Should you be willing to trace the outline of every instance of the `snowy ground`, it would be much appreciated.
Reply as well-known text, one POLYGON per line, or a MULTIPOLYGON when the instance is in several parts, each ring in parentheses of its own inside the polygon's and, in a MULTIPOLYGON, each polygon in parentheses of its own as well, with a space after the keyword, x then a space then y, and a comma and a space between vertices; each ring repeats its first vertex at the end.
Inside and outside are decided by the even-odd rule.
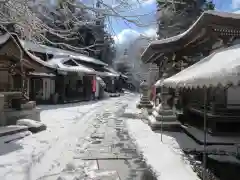
MULTIPOLYGON (((146 165, 147 164, 156 175, 159 180, 195 180, 199 179, 192 169, 184 155, 181 149, 192 148, 202 150, 203 147, 197 144, 183 133, 165 133, 161 143, 161 134, 153 131, 145 122, 140 119, 144 117, 141 111, 136 109, 136 103, 139 99, 139 95, 129 94, 115 98, 109 98, 105 100, 93 102, 70 104, 54 106, 41 106, 41 121, 47 125, 48 130, 35 134, 31 134, 23 139, 5 144, 0 138, 0 179, 3 180, 90 180, 115 180, 119 179, 124 180, 155 180, 146 165), (136 153, 136 149, 141 154, 143 159, 136 153), (141 161, 144 159, 146 164, 141 161)), ((210 146, 209 148, 220 148, 215 146, 210 146)), ((235 148, 223 146, 228 149, 235 148)))
MULTIPOLYGON (((185 161, 180 150, 177 142, 175 138, 171 138, 170 136, 164 135, 162 143, 161 138, 159 134, 152 131, 146 122, 139 120, 140 119, 127 118, 125 121, 130 137, 134 140, 139 152, 139 153, 143 154, 143 157, 147 165, 149 165, 152 170, 156 175, 159 180, 178 180, 182 179, 187 180, 195 180, 199 179, 190 166, 187 161, 185 161)), ((127 109, 128 112, 134 112, 137 114, 141 113, 135 108, 134 104, 130 104, 127 109)))
MULTIPOLYGON (((203 146, 198 144, 192 139, 183 132, 163 132, 163 134, 159 131, 152 131, 147 122, 143 117, 141 119, 141 111, 136 109, 136 103, 130 103, 126 109, 122 117, 124 117, 126 126, 128 130, 128 133, 134 142, 138 150, 138 153, 141 153, 146 163, 151 169, 159 180, 199 180, 199 178, 192 168, 189 161, 183 152, 183 150, 192 150, 203 151, 203 146), (132 115, 135 114, 135 117, 132 115)), ((236 146, 220 145, 214 145, 210 146, 207 146, 207 149, 210 153, 214 150, 222 150, 228 152, 236 152, 236 146)), ((213 156, 210 158, 222 159, 222 161, 235 162, 237 159, 230 156, 223 158, 223 156, 213 156)), ((135 102, 139 99, 135 98, 135 102)), ((134 102, 134 100, 131 101, 134 102)))
POLYGON ((122 121, 117 118, 124 112, 124 108, 137 96, 132 94, 127 94, 117 98, 110 98, 105 100, 94 102, 71 104, 55 106, 41 106, 41 121, 47 125, 48 129, 42 132, 28 136, 23 139, 6 144, 0 143, 0 180, 66 180, 89 179, 95 179, 102 180, 110 174, 115 174, 116 180, 120 175, 128 177, 130 172, 133 180, 138 176, 146 176, 146 174, 137 173, 138 169, 143 167, 141 161, 133 152, 135 148, 130 142, 124 129, 122 121), (120 172, 122 165, 127 163, 129 172, 120 172), (122 162, 118 161, 109 163, 110 159, 116 160, 122 159, 122 162), (119 164, 119 167, 107 168, 107 167, 119 164), (138 161, 141 163, 136 163, 138 161))

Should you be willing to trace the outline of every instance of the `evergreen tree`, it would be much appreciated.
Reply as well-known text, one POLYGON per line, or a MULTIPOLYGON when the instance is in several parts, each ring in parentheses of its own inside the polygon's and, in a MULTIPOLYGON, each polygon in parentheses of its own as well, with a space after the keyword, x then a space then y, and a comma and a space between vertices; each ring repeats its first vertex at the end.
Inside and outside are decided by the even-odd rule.
POLYGON ((171 0, 157 0, 158 12, 158 16, 159 16, 158 20, 159 22, 158 31, 159 39, 164 38, 170 37, 181 33, 188 29, 196 20, 201 14, 203 11, 208 10, 213 10, 215 9, 215 5, 212 1, 204 0, 185 0, 179 1, 171 0))

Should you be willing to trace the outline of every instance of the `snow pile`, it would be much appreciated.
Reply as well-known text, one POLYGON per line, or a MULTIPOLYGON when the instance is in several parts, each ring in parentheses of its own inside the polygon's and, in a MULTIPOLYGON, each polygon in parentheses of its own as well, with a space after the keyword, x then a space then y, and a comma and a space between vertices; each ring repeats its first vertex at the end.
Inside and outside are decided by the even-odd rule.
POLYGON ((133 139, 135 144, 136 144, 137 148, 143 156, 144 159, 156 175, 159 180, 177 180, 181 179, 188 180, 197 180, 199 179, 196 173, 194 173, 189 164, 187 164, 180 153, 178 153, 171 148, 170 148, 168 143, 166 144, 161 142, 158 134, 154 133, 149 126, 140 120, 138 121, 130 119, 126 121, 126 125, 128 129, 130 137, 133 139))
POLYGON ((36 133, 47 129, 47 126, 44 124, 40 122, 35 121, 30 119, 21 119, 17 121, 17 124, 20 125, 27 126, 29 131, 34 132, 32 133, 36 133))
POLYGON ((21 125, 29 127, 35 127, 36 128, 40 126, 45 125, 43 123, 39 122, 29 119, 21 119, 17 121, 17 125, 21 125))

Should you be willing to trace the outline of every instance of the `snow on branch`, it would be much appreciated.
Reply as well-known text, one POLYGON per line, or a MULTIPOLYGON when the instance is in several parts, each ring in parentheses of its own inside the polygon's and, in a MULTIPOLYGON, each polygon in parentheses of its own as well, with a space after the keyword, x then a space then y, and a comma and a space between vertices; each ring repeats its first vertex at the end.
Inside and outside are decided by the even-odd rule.
POLYGON ((125 0, 118 0, 118 3, 114 6, 105 3, 101 0, 99 0, 97 6, 88 5, 82 1, 72 0, 59 0, 52 4, 51 4, 49 0, 0 0, 0 25, 5 27, 10 32, 17 33, 20 38, 23 39, 38 42, 45 42, 52 45, 59 46, 64 46, 75 51, 88 50, 96 51, 96 47, 104 46, 106 41, 112 42, 109 38, 105 38, 106 34, 104 29, 107 17, 114 17, 121 18, 125 21, 140 26, 144 26, 139 20, 142 15, 130 16, 123 16, 122 13, 133 9, 132 4, 125 0), (85 42, 88 34, 83 33, 83 29, 87 29, 95 36, 89 40, 91 42, 85 42), (79 46, 82 42, 83 46, 79 46))

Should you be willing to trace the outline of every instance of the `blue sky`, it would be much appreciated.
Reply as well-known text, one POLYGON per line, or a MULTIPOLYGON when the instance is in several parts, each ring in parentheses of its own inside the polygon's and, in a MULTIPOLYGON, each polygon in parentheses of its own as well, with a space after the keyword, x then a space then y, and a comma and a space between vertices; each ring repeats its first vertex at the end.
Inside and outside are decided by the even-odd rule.
MULTIPOLYGON (((213 0, 213 1, 216 6, 216 10, 223 11, 229 11, 227 12, 235 11, 240 9, 240 0, 213 0)), ((145 3, 145 5, 142 5, 142 8, 136 8, 135 11, 136 14, 144 14, 152 11, 155 12, 156 10, 156 5, 155 0, 145 0, 150 2, 149 3, 145 3)), ((114 22, 113 20, 112 26, 114 26, 115 31, 118 33, 124 29, 129 28, 123 21, 119 20, 115 20, 114 22)), ((140 28, 136 26, 132 25, 130 26, 135 30, 140 31, 144 30, 144 28, 140 28)), ((153 15, 152 18, 154 18, 153 15)))
MULTIPOLYGON (((114 18, 113 18, 109 24, 110 24, 111 28, 110 29, 111 33, 115 35, 115 41, 120 44, 123 44, 131 39, 134 39, 138 37, 140 33, 144 33, 150 36, 152 36, 156 33, 153 32, 156 30, 156 26, 152 25, 142 28, 141 26, 141 28, 135 25, 130 23, 126 24, 122 19, 114 18), (111 32, 113 28, 114 32, 111 32)), ((213 0, 214 3, 216 7, 216 10, 223 11, 232 12, 236 11, 240 9, 240 0, 213 0)), ((152 12, 156 12, 156 5, 155 0, 145 0, 145 3, 139 8, 135 8, 135 14, 143 14, 147 13, 152 12)), ((155 20, 155 16, 154 13, 153 14, 146 17, 144 16, 143 20, 146 22, 150 22, 155 20)))

